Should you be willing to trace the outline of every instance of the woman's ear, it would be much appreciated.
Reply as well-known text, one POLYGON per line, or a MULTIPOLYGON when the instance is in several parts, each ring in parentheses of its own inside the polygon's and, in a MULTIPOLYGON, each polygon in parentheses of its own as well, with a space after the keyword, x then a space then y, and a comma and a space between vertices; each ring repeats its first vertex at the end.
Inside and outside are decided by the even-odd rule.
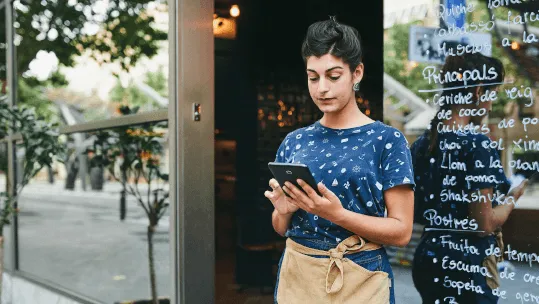
POLYGON ((363 77, 364 70, 364 66, 363 63, 360 63, 356 68, 353 74, 353 83, 361 82, 361 81, 363 77))
POLYGON ((475 88, 474 96, 476 101, 476 105, 479 105, 480 101, 480 98, 484 92, 484 91, 483 87, 479 86, 475 88))
POLYGON ((484 90, 483 89, 481 86, 477 86, 479 87, 476 87, 475 92, 475 96, 477 99, 478 101, 481 95, 482 95, 484 90))

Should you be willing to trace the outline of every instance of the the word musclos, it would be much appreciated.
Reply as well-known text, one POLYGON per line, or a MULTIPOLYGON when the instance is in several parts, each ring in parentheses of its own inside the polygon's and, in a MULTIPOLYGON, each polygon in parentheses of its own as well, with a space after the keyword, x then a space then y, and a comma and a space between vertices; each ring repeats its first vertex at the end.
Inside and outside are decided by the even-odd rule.
POLYGON ((448 47, 446 42, 444 42, 439 44, 438 49, 439 52, 444 54, 444 56, 459 56, 470 53, 472 54, 485 52, 489 53, 492 49, 492 43, 478 44, 471 43, 469 44, 459 44, 455 47, 448 47))

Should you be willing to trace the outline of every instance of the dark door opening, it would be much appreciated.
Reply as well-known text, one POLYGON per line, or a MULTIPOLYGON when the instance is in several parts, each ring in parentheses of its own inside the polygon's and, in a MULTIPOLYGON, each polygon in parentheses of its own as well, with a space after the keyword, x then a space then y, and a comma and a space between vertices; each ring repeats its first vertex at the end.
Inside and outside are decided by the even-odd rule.
MULTIPOLYGON (((235 20, 235 35, 221 35, 215 41, 215 73, 216 167, 216 303, 273 303, 273 291, 278 262, 286 240, 274 232, 271 222, 272 204, 263 196, 271 176, 266 164, 274 159, 278 146, 287 133, 304 126, 310 125, 321 117, 321 113, 311 100, 307 87, 305 68, 300 53, 302 41, 309 25, 317 21, 328 19, 330 15, 335 15, 338 21, 353 26, 359 30, 364 48, 365 77, 362 83, 362 97, 357 103, 364 113, 377 120, 382 120, 383 78, 383 2, 366 4, 359 1, 333 1, 325 0, 284 2, 284 0, 232 2, 218 0, 216 4, 216 11, 225 13, 234 4, 238 5, 241 13, 235 20)), ((218 13, 217 17, 232 18, 218 13)))

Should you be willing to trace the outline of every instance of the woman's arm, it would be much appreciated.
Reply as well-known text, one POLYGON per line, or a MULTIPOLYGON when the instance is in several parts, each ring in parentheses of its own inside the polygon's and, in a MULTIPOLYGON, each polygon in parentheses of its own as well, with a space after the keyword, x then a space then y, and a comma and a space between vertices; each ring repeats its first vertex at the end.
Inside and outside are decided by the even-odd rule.
POLYGON ((290 225, 292 217, 294 213, 290 213, 285 215, 281 215, 276 208, 273 212, 272 217, 272 224, 275 231, 280 235, 284 237, 287 230, 290 225))
POLYGON ((411 238, 413 227, 414 201, 414 193, 409 185, 399 185, 388 189, 384 193, 384 197, 388 212, 386 218, 364 215, 343 208, 332 222, 350 231, 375 243, 403 247, 407 245, 411 238))
POLYGON ((499 205, 493 208, 491 198, 493 195, 493 188, 488 188, 480 189, 481 198, 485 198, 487 201, 472 201, 469 205, 468 209, 470 217, 476 220, 478 226, 478 230, 483 231, 480 235, 485 236, 490 234, 500 227, 506 222, 516 203, 522 194, 527 185, 528 181, 527 180, 507 194, 505 204, 499 205), (512 199, 508 201, 507 197, 512 197, 512 199))

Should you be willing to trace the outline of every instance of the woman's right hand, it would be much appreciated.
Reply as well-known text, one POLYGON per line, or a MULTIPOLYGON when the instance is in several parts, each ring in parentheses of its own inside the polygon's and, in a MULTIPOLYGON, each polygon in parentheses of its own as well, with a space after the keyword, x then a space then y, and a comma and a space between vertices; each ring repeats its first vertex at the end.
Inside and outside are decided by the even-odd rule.
POLYGON ((290 202, 291 198, 287 197, 277 181, 273 178, 269 181, 269 185, 274 191, 265 191, 264 195, 269 199, 279 214, 284 215, 292 214, 299 209, 299 207, 290 202))

